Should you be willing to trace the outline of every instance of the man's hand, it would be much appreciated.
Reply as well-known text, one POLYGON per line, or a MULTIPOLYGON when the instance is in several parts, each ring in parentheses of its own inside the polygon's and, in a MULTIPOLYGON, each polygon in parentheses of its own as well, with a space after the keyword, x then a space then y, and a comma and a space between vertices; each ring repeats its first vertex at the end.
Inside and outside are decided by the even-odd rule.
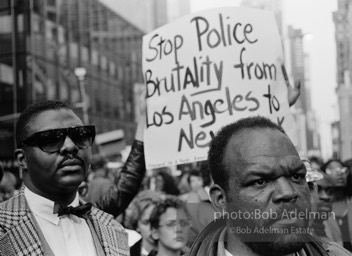
POLYGON ((294 105, 300 95, 301 83, 300 79, 297 79, 295 82, 293 88, 290 84, 287 73, 284 65, 282 65, 282 70, 286 85, 288 89, 288 98, 289 106, 290 106, 294 105))

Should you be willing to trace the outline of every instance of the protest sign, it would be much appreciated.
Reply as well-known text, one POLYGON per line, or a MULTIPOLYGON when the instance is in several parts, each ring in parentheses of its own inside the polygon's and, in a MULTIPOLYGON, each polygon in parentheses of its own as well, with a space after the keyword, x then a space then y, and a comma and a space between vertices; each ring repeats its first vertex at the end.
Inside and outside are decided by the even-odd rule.
POLYGON ((283 56, 281 42, 273 14, 267 11, 246 8, 226 7, 189 15, 170 24, 164 26, 143 37, 143 70, 146 87, 147 115, 147 127, 145 133, 145 153, 147 168, 157 168, 165 166, 205 160, 211 139, 221 127, 238 119, 255 115, 261 115, 266 116, 283 127, 289 135, 294 134, 294 120, 289 108, 287 97, 287 90, 281 69, 283 62, 283 56))

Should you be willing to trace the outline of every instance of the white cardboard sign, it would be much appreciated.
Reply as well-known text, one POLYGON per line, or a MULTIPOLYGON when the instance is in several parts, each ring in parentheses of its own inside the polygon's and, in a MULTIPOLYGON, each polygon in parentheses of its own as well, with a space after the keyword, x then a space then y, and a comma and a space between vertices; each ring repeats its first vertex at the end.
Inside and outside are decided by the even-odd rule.
POLYGON ((273 14, 267 11, 234 7, 226 7, 202 12, 186 16, 172 23, 166 25, 144 36, 143 41, 143 66, 144 78, 147 89, 146 97, 147 105, 147 127, 145 133, 145 153, 147 168, 157 168, 165 166, 205 160, 211 139, 221 127, 245 117, 256 115, 266 116, 283 127, 289 136, 294 134, 294 120, 289 108, 287 97, 287 90, 281 69, 283 62, 283 56, 281 42, 273 14))

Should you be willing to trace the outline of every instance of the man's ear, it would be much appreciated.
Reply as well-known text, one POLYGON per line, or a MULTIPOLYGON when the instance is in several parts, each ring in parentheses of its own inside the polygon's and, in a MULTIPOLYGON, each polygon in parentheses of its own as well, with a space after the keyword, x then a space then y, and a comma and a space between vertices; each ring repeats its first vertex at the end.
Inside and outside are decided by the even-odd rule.
POLYGON ((22 149, 16 149, 15 152, 15 157, 19 165, 22 169, 27 169, 27 164, 25 151, 22 149))
POLYGON ((217 211, 222 212, 226 210, 226 207, 227 199, 225 191, 218 185, 217 184, 213 184, 210 188, 210 194, 211 200, 217 211))
POLYGON ((151 237, 156 241, 160 240, 159 239, 159 231, 157 229, 153 228, 151 228, 151 237))

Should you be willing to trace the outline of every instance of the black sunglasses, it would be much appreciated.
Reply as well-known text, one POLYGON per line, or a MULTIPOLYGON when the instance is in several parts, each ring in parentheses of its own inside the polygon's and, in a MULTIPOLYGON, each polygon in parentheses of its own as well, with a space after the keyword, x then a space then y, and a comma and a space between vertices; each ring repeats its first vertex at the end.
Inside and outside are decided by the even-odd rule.
POLYGON ((94 140, 95 136, 95 125, 88 125, 86 126, 79 126, 67 128, 56 129, 48 130, 37 132, 33 134, 26 139, 21 143, 21 146, 25 145, 30 146, 35 146, 39 147, 43 151, 49 153, 54 153, 59 151, 62 147, 64 143, 67 136, 69 136, 76 146, 81 149, 87 148, 91 146, 94 140))

